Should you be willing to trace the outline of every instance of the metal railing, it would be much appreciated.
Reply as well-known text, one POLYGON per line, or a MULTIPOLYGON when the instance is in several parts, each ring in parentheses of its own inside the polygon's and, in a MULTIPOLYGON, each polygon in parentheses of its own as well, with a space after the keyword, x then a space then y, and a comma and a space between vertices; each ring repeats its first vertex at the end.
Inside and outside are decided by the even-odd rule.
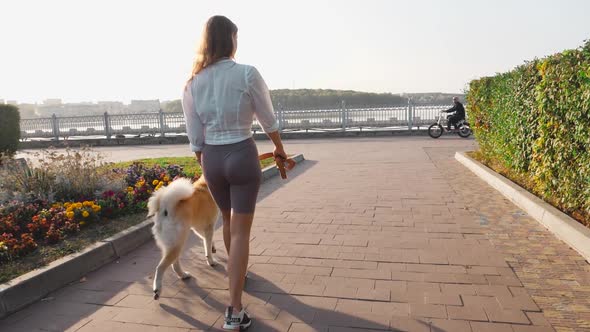
MULTIPOLYGON (((281 131, 295 131, 374 130, 387 128, 412 129, 427 126, 435 121, 440 111, 450 107, 446 105, 417 106, 410 104, 406 106, 374 107, 362 107, 348 108, 343 101, 339 107, 324 109, 304 110, 286 109, 279 105, 275 111, 281 131)), ((183 113, 167 113, 159 110, 159 112, 128 114, 109 114, 105 112, 103 115, 60 117, 54 115, 50 118, 20 119, 21 138, 26 139, 37 138, 66 139, 70 137, 97 136, 109 138, 120 135, 151 135, 182 134, 187 132, 183 113)), ((254 132, 262 131, 259 123, 255 121, 253 127, 254 132)))

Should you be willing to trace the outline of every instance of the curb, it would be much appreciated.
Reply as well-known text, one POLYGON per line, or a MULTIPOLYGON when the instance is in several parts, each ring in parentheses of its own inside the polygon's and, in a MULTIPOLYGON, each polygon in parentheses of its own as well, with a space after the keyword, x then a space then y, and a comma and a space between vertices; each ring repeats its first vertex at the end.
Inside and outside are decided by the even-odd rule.
MULTIPOLYGON (((41 299, 50 293, 74 281, 78 280, 85 275, 123 256, 152 239, 151 228, 154 222, 149 219, 124 230, 113 236, 98 242, 79 252, 61 258, 41 268, 29 272, 6 283, 0 285, 0 319, 5 317, 41 299)), ((262 170, 262 182, 266 181, 279 174, 275 166, 268 166, 262 170)), ((293 156, 294 161, 298 164, 305 160, 303 154, 293 156)))
POLYGON ((590 230, 575 220, 521 187, 477 161, 462 152, 455 153, 455 159, 461 163, 489 185, 501 193, 512 202, 526 212, 533 218, 576 251, 586 259, 590 263, 590 230))

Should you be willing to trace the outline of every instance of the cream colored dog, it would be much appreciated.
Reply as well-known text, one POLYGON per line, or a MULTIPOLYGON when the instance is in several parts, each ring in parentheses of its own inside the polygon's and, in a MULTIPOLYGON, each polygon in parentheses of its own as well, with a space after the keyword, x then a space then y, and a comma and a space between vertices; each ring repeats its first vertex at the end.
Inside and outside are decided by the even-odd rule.
POLYGON ((162 289, 162 276, 165 270, 171 265, 179 278, 186 279, 190 278, 190 274, 182 270, 179 261, 179 256, 191 230, 202 239, 208 264, 213 267, 216 263, 212 256, 215 251, 212 239, 218 215, 218 209, 210 193, 203 176, 193 184, 189 179, 183 178, 175 180, 169 185, 153 193, 148 202, 148 217, 154 217, 154 225, 152 229, 156 242, 163 255, 157 267, 153 283, 154 299, 158 299, 162 289))

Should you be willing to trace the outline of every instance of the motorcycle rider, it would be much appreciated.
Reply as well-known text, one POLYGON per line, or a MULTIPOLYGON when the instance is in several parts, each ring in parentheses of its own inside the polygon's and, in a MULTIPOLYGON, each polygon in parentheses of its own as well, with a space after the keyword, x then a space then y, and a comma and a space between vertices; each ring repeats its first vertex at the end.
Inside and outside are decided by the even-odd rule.
POLYGON ((448 117, 447 128, 450 132, 451 128, 451 123, 457 130, 457 123, 461 120, 465 119, 465 110, 463 104, 459 101, 458 97, 453 97, 453 101, 454 105, 453 107, 443 112, 448 113, 455 113, 448 117))

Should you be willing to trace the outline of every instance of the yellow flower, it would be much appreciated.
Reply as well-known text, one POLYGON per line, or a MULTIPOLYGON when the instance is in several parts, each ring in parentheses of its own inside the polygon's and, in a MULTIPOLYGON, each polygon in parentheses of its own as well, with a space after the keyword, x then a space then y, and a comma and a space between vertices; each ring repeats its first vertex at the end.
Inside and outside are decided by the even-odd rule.
POLYGON ((156 186, 157 184, 158 186, 159 182, 158 180, 154 180, 152 183, 152 185, 156 186))
POLYGON ((84 221, 80 221, 79 224, 81 226, 83 226, 87 223, 84 221))
POLYGON ((97 205, 93 205, 92 208, 93 211, 96 212, 97 212, 101 210, 101 206, 97 205))
POLYGON ((169 176, 165 175, 167 176, 164 176, 163 181, 167 182, 171 181, 170 180, 169 176))
POLYGON ((74 213, 74 212, 70 210, 71 211, 67 211, 66 213, 66 217, 69 219, 73 219, 75 214, 74 213))
POLYGON ((134 191, 133 187, 129 186, 128 188, 127 186, 127 192, 133 192, 134 191))
POLYGON ((93 202, 91 201, 84 201, 83 204, 83 206, 87 206, 86 207, 94 205, 93 204, 93 202))
POLYGON ((86 218, 89 216, 89 212, 87 211, 83 211, 82 214, 83 217, 86 218))
POLYGON ((75 204, 75 207, 79 209, 83 207, 83 204, 79 202, 75 204))
POLYGON ((72 212, 74 207, 73 206, 69 206, 66 210, 66 212, 71 212, 74 213, 72 212))
POLYGON ((70 202, 66 202, 65 204, 64 202, 64 206, 66 209, 70 207, 71 205, 71 203, 70 202))

